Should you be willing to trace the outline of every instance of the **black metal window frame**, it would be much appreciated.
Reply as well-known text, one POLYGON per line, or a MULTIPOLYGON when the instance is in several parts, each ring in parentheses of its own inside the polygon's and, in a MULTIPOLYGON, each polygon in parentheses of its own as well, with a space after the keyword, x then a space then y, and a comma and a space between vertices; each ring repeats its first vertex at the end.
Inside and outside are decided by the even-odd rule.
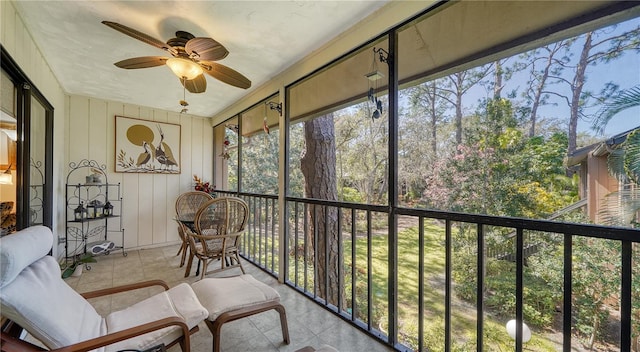
MULTIPOLYGON (((477 346, 483 346, 484 312, 482 301, 484 276, 483 272, 484 226, 497 226, 512 228, 516 234, 516 321, 523 322, 523 309, 524 231, 529 230, 551 232, 564 236, 564 292, 572 292, 572 247, 574 235, 620 241, 622 245, 620 302, 621 306, 621 350, 630 350, 631 338, 631 291, 633 243, 640 242, 640 231, 630 229, 520 218, 514 218, 407 208, 398 206, 397 192, 398 106, 399 83, 397 62, 398 42, 398 31, 405 25, 441 8, 450 2, 442 1, 310 73, 285 86, 284 126, 281 126, 285 144, 284 169, 289 171, 290 89, 298 83, 333 65, 370 44, 385 38, 389 40, 389 169, 389 203, 385 206, 357 204, 293 197, 286 194, 284 214, 278 215, 287 217, 311 205, 337 208, 339 212, 359 210, 365 211, 369 220, 371 212, 387 213, 388 217, 389 274, 388 291, 388 334, 383 334, 372 327, 370 316, 365 324, 354 314, 345 314, 343 308, 331 306, 314 292, 307 291, 307 272, 305 263, 304 278, 299 278, 297 269, 293 278, 288 277, 289 251, 284 251, 285 273, 277 273, 275 265, 256 264, 275 277, 283 276, 286 283, 312 300, 386 344, 398 350, 404 350, 408 348, 397 341, 397 266, 397 220, 400 215, 417 217, 421 226, 426 219, 437 219, 445 222, 445 286, 445 352, 451 349, 451 287, 452 249, 451 228, 453 223, 475 224, 478 233, 477 316, 477 346), (302 287, 296 285, 301 279, 304 283, 302 287)), ((494 55, 562 31, 639 6, 632 2, 614 2, 598 10, 543 29, 430 70, 426 75, 432 75, 494 55)), ((563 308, 563 351, 571 352, 571 295, 564 295, 563 308)), ((250 202, 277 201, 277 197, 241 192, 241 166, 242 153, 239 149, 238 188, 236 192, 217 191, 223 194, 233 194, 244 198, 250 202)), ((260 249, 252 247, 262 242, 261 238, 249 238, 250 246, 244 248, 243 256, 248 260, 256 259, 246 255, 250 247, 254 254, 260 249)), ((515 350, 522 351, 522 325, 517 323, 515 350)), ((289 243, 291 239, 290 228, 286 227, 278 231, 285 236, 281 243, 289 243)), ((419 327, 423 326, 424 316, 422 309, 424 301, 420 298, 419 327)), ((282 174, 285 192, 289 189, 289 172, 282 174)), ((424 334, 420 328, 418 339, 421 351, 424 347, 424 334)), ((424 273, 424 253, 421 249, 419 272, 424 273)), ((424 232, 420 225, 419 234, 422 248, 424 243, 424 232)), ((425 283, 422 278, 419 283, 419 293, 423 292, 425 283)), ((292 241, 297 248, 298 240, 297 235, 292 241)), ((262 233, 262 230, 254 230, 249 233, 262 233)), ((355 257, 355 245, 350 256, 355 257)), ((297 260, 298 254, 297 249, 293 254, 297 260)), ((366 294, 371 299, 371 291, 366 294)), ((278 222, 273 218, 271 224, 278 222)), ((370 272, 367 279, 371 280, 370 272)))

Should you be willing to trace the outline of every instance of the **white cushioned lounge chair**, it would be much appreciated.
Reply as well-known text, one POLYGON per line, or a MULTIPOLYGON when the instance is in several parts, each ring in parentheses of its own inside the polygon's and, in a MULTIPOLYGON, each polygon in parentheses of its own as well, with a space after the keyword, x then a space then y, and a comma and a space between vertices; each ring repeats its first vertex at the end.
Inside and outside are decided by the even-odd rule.
POLYGON ((26 330, 51 350, 112 352, 129 349, 143 350, 162 344, 169 346, 179 343, 184 351, 190 351, 190 334, 198 330, 198 324, 210 315, 200 303, 191 287, 183 283, 169 289, 164 282, 157 280, 86 293, 81 295, 72 289, 62 278, 59 263, 49 254, 53 243, 53 233, 45 226, 34 226, 4 237, 0 239, 0 307, 2 316, 14 322, 26 330), (164 291, 125 309, 113 312, 103 318, 86 299, 156 285, 164 287, 164 291))

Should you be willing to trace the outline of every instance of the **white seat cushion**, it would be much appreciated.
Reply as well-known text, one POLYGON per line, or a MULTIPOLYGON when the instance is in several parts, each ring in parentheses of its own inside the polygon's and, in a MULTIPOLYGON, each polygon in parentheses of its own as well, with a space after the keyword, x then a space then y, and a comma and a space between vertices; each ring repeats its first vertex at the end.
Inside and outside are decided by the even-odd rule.
POLYGON ((0 238, 0 288, 10 283, 25 268, 48 254, 52 247, 53 239, 53 235, 50 229, 44 226, 34 226, 22 230, 13 234, 0 238))
POLYGON ((208 320, 214 321, 223 313, 261 303, 275 301, 279 301, 280 296, 276 290, 269 286, 257 280, 248 274, 238 276, 221 278, 206 278, 193 284, 192 287, 200 302, 209 312, 208 320))
MULTIPOLYGON (((48 347, 52 349, 66 346, 167 317, 179 317, 184 318, 190 330, 208 316, 208 312, 199 302, 195 294, 189 285, 181 284, 121 311, 115 312, 104 318, 98 314, 91 304, 62 280, 60 266, 54 258, 47 255, 53 242, 53 235, 47 227, 38 226, 20 231, 15 234, 4 237, 0 240, 0 308, 3 316, 15 321, 48 347)), ((95 350, 99 352, 108 351, 116 351, 129 348, 144 349, 163 343, 167 344, 180 337, 182 332, 178 327, 170 327, 95 350)))
POLYGON ((53 257, 46 256, 27 267, 9 284, 0 289, 0 296, 2 315, 14 321, 23 327, 49 348, 58 348, 103 335, 103 319, 88 302, 61 279, 61 273, 59 265, 53 257))
MULTIPOLYGON (((183 317, 190 329, 206 318, 208 314, 207 310, 201 305, 193 291, 189 285, 182 283, 169 290, 153 296, 123 310, 111 313, 105 318, 107 331, 111 333, 156 320, 174 316, 183 317)), ((154 331, 138 337, 107 346, 106 351, 117 351, 127 349, 138 349, 143 350, 161 343, 168 344, 182 335, 178 327, 171 327, 154 331)))

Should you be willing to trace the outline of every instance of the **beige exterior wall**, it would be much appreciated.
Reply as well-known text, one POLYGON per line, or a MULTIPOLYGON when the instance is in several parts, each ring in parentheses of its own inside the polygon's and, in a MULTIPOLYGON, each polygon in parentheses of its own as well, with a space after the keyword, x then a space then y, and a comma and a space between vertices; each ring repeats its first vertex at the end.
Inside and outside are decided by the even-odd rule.
POLYGON ((602 156, 596 157, 590 154, 588 157, 587 166, 588 169, 586 173, 589 193, 588 196, 588 204, 587 206, 589 218, 596 223, 600 223, 600 219, 598 213, 602 199, 608 194, 618 190, 618 181, 609 174, 607 166, 607 156, 602 156))

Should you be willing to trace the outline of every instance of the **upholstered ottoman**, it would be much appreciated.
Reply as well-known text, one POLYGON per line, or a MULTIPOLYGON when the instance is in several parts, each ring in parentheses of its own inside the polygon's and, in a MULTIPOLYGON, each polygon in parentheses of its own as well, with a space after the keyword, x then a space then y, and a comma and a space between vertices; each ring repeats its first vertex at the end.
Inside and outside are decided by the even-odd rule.
POLYGON ((209 312, 209 317, 205 320, 213 336, 213 352, 220 352, 220 332, 223 324, 232 321, 274 309, 279 313, 283 338, 286 344, 290 343, 285 310, 284 306, 280 304, 280 296, 275 289, 257 280, 250 275, 246 274, 240 276, 220 278, 205 278, 191 285, 200 302, 209 312))

